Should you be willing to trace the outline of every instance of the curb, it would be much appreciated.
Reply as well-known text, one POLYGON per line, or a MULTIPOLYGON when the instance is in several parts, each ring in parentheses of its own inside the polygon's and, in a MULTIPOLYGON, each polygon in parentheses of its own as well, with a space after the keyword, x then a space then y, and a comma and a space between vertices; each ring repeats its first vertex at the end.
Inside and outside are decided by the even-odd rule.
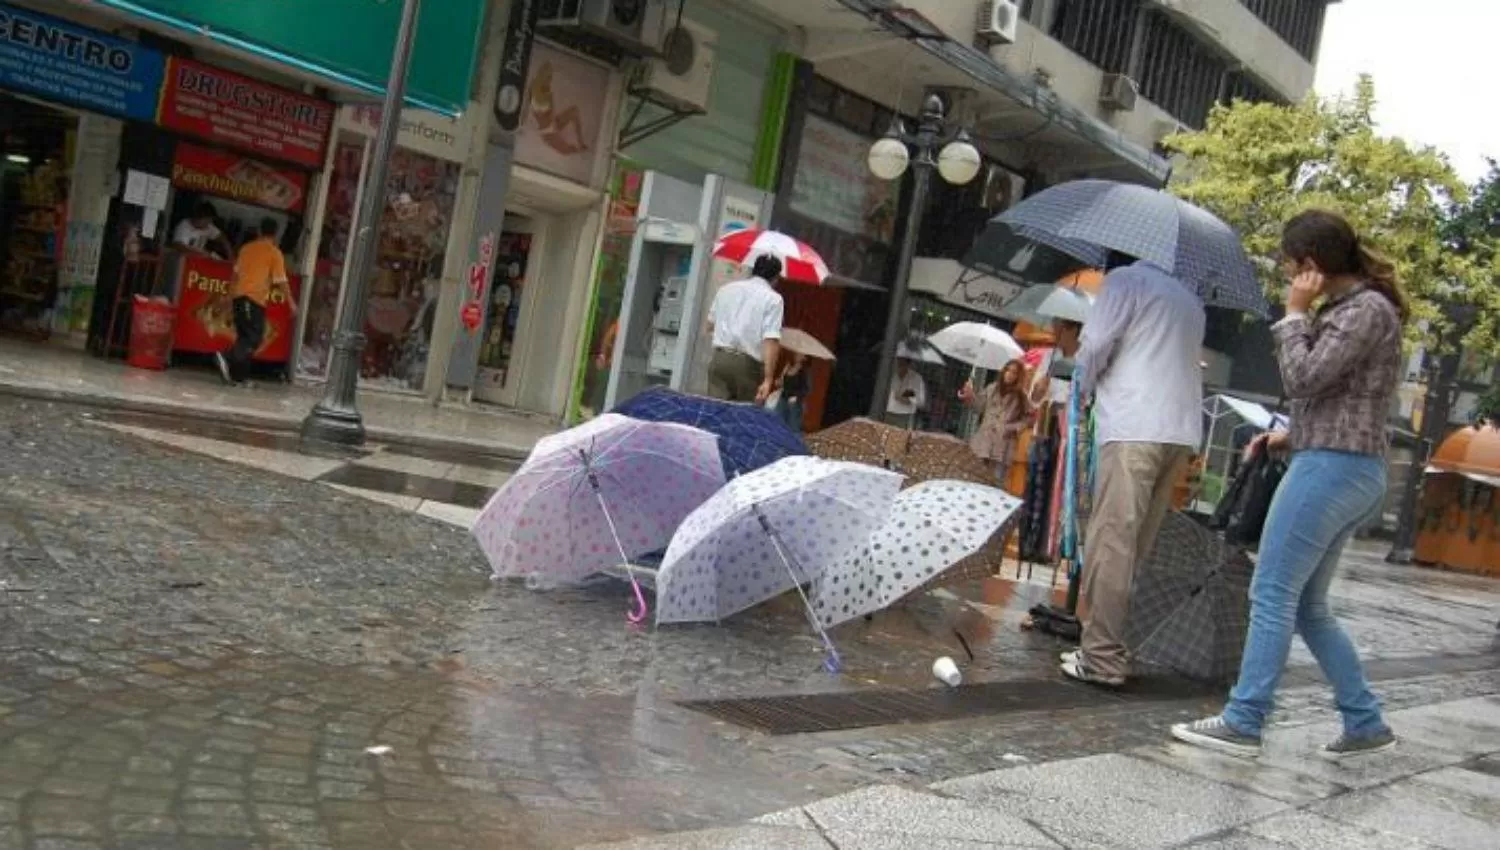
MULTIPOLYGON (((55 387, 13 382, 0 382, 0 395, 134 413, 164 416, 203 422, 227 423, 252 428, 293 434, 300 432, 301 418, 211 405, 193 405, 160 399, 141 398, 89 390, 66 390, 55 387)), ((530 447, 517 443, 491 442, 388 428, 366 423, 366 434, 371 441, 387 445, 441 450, 493 456, 520 461, 530 455, 530 447)))

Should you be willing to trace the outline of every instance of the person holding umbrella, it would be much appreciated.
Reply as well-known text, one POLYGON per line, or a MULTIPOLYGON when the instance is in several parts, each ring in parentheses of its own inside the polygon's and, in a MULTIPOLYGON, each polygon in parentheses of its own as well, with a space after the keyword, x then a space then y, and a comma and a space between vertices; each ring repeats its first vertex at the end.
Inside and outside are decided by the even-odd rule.
POLYGON ((783 267, 781 261, 769 254, 754 258, 750 277, 725 284, 717 293, 708 314, 708 329, 712 339, 714 350, 708 373, 708 395, 727 401, 765 403, 775 386, 784 312, 784 299, 772 286, 780 278, 783 267))
POLYGON ((1250 624, 1237 681, 1222 714, 1171 728, 1174 739, 1236 755, 1256 756, 1295 633, 1301 635, 1334 690, 1345 731, 1321 750, 1325 757, 1337 759, 1389 750, 1397 742, 1367 681, 1355 647, 1329 609, 1328 593, 1343 547, 1355 531, 1380 512, 1386 492, 1387 421, 1401 377, 1403 327, 1411 314, 1389 263, 1370 252, 1344 218, 1328 211, 1310 210, 1291 219, 1282 231, 1283 269, 1292 282, 1286 297, 1286 316, 1272 327, 1284 389, 1291 404, 1290 430, 1259 436, 1251 448, 1292 452, 1292 461, 1270 505, 1250 592, 1250 624))
POLYGON ((1004 365, 997 380, 985 387, 982 395, 976 394, 972 381, 967 381, 957 395, 962 402, 981 411, 980 423, 970 442, 971 448, 977 456, 992 466, 999 483, 1003 485, 1010 467, 1018 437, 1031 421, 1032 406, 1025 387, 1025 370, 1020 360, 1012 360, 1004 365))
POLYGON ((911 367, 912 357, 898 351, 886 409, 886 423, 899 427, 910 429, 915 427, 918 412, 926 408, 927 402, 926 382, 918 371, 911 367))
POLYGON ((1201 441, 1202 374, 1199 366, 1206 325, 1204 305, 1188 287, 1159 268, 1116 251, 1111 256, 1101 295, 1085 325, 1074 375, 1080 399, 1094 398, 1098 455, 1095 490, 1087 530, 1081 593, 1085 609, 1080 650, 1065 657, 1061 670, 1072 679, 1110 686, 1122 686, 1131 671, 1125 641, 1134 577, 1138 564, 1148 556, 1169 506, 1173 487, 1201 441))

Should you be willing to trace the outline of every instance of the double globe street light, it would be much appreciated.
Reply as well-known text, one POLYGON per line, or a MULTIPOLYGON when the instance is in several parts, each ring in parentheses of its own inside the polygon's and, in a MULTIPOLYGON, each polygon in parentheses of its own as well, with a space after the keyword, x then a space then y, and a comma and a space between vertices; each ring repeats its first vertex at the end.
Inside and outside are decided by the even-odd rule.
POLYGON ((915 132, 908 133, 897 118, 886 135, 871 146, 867 159, 868 168, 879 179, 890 181, 900 179, 910 167, 913 172, 912 192, 900 244, 896 274, 891 288, 889 309, 881 347, 870 414, 877 422, 885 417, 896 352, 907 320, 907 296, 912 265, 934 169, 947 183, 957 186, 966 185, 976 177, 982 166, 981 155, 962 128, 949 136, 945 126, 944 100, 937 94, 929 94, 925 99, 915 132))

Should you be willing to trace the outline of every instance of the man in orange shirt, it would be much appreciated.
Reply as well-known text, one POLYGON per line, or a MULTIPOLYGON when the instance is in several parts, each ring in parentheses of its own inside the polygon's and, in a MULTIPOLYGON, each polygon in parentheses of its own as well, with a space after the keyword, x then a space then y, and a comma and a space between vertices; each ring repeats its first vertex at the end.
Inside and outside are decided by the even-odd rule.
POLYGON ((262 343, 266 325, 266 306, 273 291, 279 289, 295 313, 296 306, 291 301, 284 256, 277 244, 276 238, 279 227, 275 219, 265 218, 260 222, 259 237, 241 247, 235 263, 235 278, 232 290, 232 311, 236 337, 227 354, 220 352, 215 354, 216 363, 225 382, 231 384, 242 384, 247 378, 252 356, 262 343))

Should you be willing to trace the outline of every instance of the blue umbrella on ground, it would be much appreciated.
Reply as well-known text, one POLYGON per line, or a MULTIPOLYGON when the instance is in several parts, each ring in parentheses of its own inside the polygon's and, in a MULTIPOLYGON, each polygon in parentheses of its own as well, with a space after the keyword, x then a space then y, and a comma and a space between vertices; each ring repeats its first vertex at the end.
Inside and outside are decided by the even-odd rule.
MULTIPOLYGON (((1253 268, 1234 229, 1210 213, 1157 189, 1105 180, 1089 179, 1060 184, 1027 198, 993 219, 1020 233, 1066 252, 1069 244, 1080 242, 1128 254, 1163 269, 1194 289, 1205 303, 1268 317, 1270 310, 1253 268)), ((1084 251, 1073 252, 1081 259, 1098 259, 1083 256, 1084 251)))
POLYGON ((786 426, 778 416, 758 405, 734 403, 676 392, 661 386, 647 389, 617 406, 614 412, 639 420, 690 425, 718 436, 720 456, 727 479, 771 464, 784 457, 809 454, 802 438, 786 426))

